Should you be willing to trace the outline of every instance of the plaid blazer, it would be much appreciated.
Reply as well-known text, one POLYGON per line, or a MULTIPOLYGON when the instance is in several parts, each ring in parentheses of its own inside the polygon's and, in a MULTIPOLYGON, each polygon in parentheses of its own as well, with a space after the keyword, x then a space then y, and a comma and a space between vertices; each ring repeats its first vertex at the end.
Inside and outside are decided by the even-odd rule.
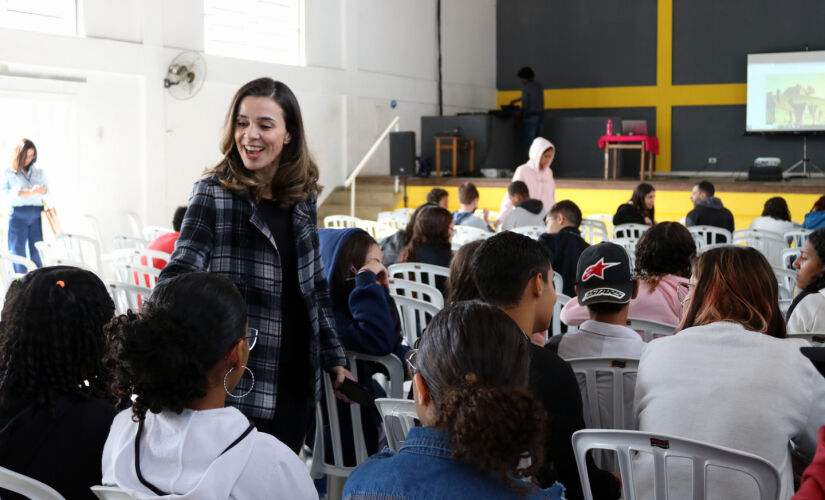
MULTIPOLYGON (((244 399, 227 401, 242 410, 250 418, 273 419, 280 374, 278 363, 283 332, 281 318, 282 268, 277 247, 269 228, 248 193, 230 192, 221 186, 216 176, 211 175, 195 183, 182 224, 180 235, 170 260, 160 275, 159 283, 185 272, 206 271, 218 273, 228 278, 238 287, 246 301, 249 326, 259 329, 259 337, 255 348, 250 354, 248 365, 255 377, 254 390, 244 399)), ((314 199, 294 205, 292 213, 298 269, 299 287, 305 303, 312 328, 310 344, 310 361, 314 374, 313 384, 316 403, 320 397, 321 368, 326 369, 347 364, 344 351, 337 338, 327 281, 324 275, 316 223, 317 215, 314 199)), ((245 392, 251 383, 250 377, 244 375, 236 390, 237 394, 245 392)))

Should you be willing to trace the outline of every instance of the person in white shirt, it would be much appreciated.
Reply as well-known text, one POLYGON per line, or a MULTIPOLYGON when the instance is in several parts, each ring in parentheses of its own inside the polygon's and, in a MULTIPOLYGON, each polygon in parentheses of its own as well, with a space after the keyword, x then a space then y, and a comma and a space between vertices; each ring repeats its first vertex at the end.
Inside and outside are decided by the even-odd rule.
POLYGON ((460 207, 458 211, 453 212, 453 220, 455 225, 460 225, 473 227, 484 230, 492 231, 489 225, 488 216, 488 210, 484 209, 484 220, 473 214, 477 210, 480 196, 478 191, 474 184, 465 181, 458 189, 458 195, 460 207))
POLYGON ((528 186, 522 181, 513 181, 508 187, 508 196, 514 208, 505 214, 500 223, 499 230, 510 230, 517 227, 530 226, 534 226, 545 227, 544 217, 548 213, 541 200, 530 198, 530 194, 528 186))
POLYGON ((754 219, 748 228, 757 230, 770 231, 782 235, 787 232, 799 229, 801 225, 796 223, 791 220, 791 215, 786 201, 781 197, 774 197, 766 200, 761 216, 754 219))
POLYGON ((825 228, 810 233, 800 249, 800 254, 793 264, 796 271, 796 278, 797 286, 801 292, 795 297, 788 310, 787 317, 788 321, 787 328, 790 333, 825 333, 825 228))
POLYGON ((318 495, 303 463, 292 450, 272 435, 258 431, 237 408, 225 405, 226 398, 242 398, 255 389, 254 375, 246 365, 258 331, 247 327, 245 301, 231 280, 214 273, 198 272, 179 275, 156 287, 151 299, 144 303, 139 315, 132 312, 115 318, 108 326, 109 353, 104 360, 113 370, 118 396, 127 400, 134 394, 132 407, 119 413, 112 424, 102 455, 102 483, 123 489, 134 498, 229 499, 317 499, 318 495), (240 394, 233 392, 243 376, 253 378, 249 390, 240 394))

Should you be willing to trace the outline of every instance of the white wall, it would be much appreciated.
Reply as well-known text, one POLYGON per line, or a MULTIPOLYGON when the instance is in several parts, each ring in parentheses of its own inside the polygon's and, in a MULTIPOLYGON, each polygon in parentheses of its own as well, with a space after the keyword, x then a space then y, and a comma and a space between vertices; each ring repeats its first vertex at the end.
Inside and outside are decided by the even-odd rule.
MULTIPOLYGON (((310 147, 321 169, 321 183, 329 189, 341 184, 393 116, 401 116, 401 129, 419 132, 421 115, 437 114, 436 0, 306 0, 306 67, 294 67, 206 55, 208 77, 199 94, 187 101, 174 100, 163 88, 162 80, 170 60, 182 50, 203 50, 203 0, 81 0, 79 12, 86 37, 68 37, 0 29, 0 68, 85 77, 86 84, 18 78, 0 78, 0 90, 23 90, 74 95, 77 103, 77 183, 57 200, 62 214, 94 213, 101 221, 105 238, 128 230, 119 214, 126 209, 138 213, 147 225, 169 225, 174 206, 185 203, 193 182, 219 159, 218 144, 227 107, 237 87, 254 78, 268 76, 284 81, 294 90, 302 106, 310 147), (395 109, 389 108, 392 100, 398 101, 395 109)), ((486 109, 495 106, 495 0, 442 0, 442 40, 445 113, 486 109)), ((384 175, 388 172, 388 146, 384 144, 363 173, 384 175)), ((40 162, 45 169, 60 167, 40 162)))

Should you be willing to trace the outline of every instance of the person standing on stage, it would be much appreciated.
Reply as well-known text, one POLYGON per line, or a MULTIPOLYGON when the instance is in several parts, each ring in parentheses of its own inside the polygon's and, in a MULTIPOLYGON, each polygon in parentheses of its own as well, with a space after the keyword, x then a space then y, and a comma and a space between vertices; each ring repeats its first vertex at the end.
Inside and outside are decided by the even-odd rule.
POLYGON ((528 150, 534 139, 541 136, 543 131, 544 101, 542 84, 535 80, 535 75, 532 68, 527 66, 520 69, 517 75, 521 80, 523 85, 521 98, 513 99, 510 104, 514 105, 520 102, 522 108, 519 115, 522 119, 523 143, 524 150, 528 150))
MULTIPOLYGON (((553 143, 542 137, 537 137, 532 142, 529 152, 529 160, 517 168, 511 182, 522 181, 527 185, 531 198, 540 200, 544 207, 552 207, 555 203, 555 185, 553 173, 550 167, 555 155, 555 149, 553 143)), ((505 193, 500 208, 500 212, 495 223, 500 223, 508 212, 513 209, 513 205, 507 193, 505 193)))
MULTIPOLYGON (((5 181, 3 190, 10 199, 11 211, 9 219, 8 238, 9 251, 13 254, 31 259, 38 267, 42 266, 41 258, 34 244, 42 240, 41 212, 44 206, 43 196, 48 192, 48 183, 44 173, 40 168, 35 166, 37 159, 37 150, 35 144, 27 139, 22 139, 21 143, 14 148, 11 167, 5 171, 5 181)), ((26 268, 15 263, 16 272, 24 273, 26 268)))

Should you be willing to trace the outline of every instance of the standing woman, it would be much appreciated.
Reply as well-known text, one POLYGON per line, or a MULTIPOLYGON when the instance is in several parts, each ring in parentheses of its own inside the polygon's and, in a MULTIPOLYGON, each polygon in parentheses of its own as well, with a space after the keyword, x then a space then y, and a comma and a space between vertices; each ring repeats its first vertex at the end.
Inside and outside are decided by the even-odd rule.
POLYGON ((619 206, 613 220, 614 226, 617 225, 633 223, 651 226, 655 224, 655 189, 652 185, 642 182, 634 190, 629 202, 619 206))
MULTIPOLYGON (((303 442, 314 405, 320 396, 321 368, 336 376, 334 386, 338 387, 349 374, 345 367, 346 359, 336 334, 327 281, 324 275, 316 223, 317 216, 315 199, 321 189, 318 183, 318 169, 308 151, 298 101, 284 83, 261 77, 242 86, 235 95, 227 115, 225 133, 221 143, 222 160, 195 183, 174 253, 161 274, 160 282, 182 273, 204 271, 217 273, 230 279, 242 294, 247 305, 249 326, 260 331, 259 348, 250 354, 248 368, 254 375, 254 390, 245 398, 228 400, 254 422, 258 430, 274 435, 297 453, 303 442)), ((243 377, 238 386, 240 394, 253 389, 252 377, 243 377)))
MULTIPOLYGON (((41 168, 35 166, 37 159, 37 150, 35 144, 27 139, 22 139, 22 143, 16 146, 13 153, 11 167, 5 171, 5 181, 3 189, 11 199, 11 211, 9 219, 8 238, 9 250, 12 254, 29 258, 40 267, 42 263, 38 252, 34 244, 42 239, 41 212, 43 208, 43 197, 48 191, 48 182, 41 168)), ((23 266, 15 265, 16 272, 25 273, 23 266)))

